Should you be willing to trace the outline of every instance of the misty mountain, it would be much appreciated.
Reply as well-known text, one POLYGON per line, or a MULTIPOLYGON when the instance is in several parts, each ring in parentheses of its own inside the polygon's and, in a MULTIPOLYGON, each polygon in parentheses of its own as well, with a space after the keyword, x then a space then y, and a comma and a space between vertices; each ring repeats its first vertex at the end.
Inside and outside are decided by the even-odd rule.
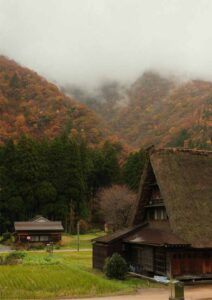
MULTIPOLYGON (((193 80, 185 82, 180 81, 175 78, 166 78, 154 72, 146 72, 140 77, 129 87, 123 87, 119 83, 113 84, 113 88, 109 88, 111 83, 105 84, 98 89, 104 92, 96 94, 92 99, 92 93, 88 93, 86 99, 86 92, 83 90, 83 101, 80 97, 77 99, 81 100, 101 115, 113 131, 128 143, 135 147, 147 146, 153 144, 160 146, 172 146, 181 147, 185 145, 192 148, 202 148, 211 149, 212 131, 212 82, 197 80, 193 80), (105 85, 107 87, 105 95, 105 85)), ((74 94, 74 89, 67 92, 74 94)))
POLYGON ((46 136, 50 138, 54 137, 64 132, 71 133, 76 136, 80 134, 86 137, 89 143, 95 145, 104 141, 105 139, 116 140, 117 138, 113 136, 107 127, 103 119, 85 105, 75 101, 61 92, 54 84, 50 83, 36 73, 29 69, 23 67, 19 65, 14 61, 0 55, 0 143, 9 138, 16 139, 22 134, 29 135, 38 138, 42 138, 46 136))
POLYGON ((70 85, 62 88, 62 93, 54 84, 50 83, 36 73, 19 65, 13 61, 1 56, 0 63, 0 142, 10 138, 16 139, 23 133, 37 138, 48 137, 54 137, 64 132, 77 136, 81 135, 85 136, 90 144, 99 145, 107 139, 117 142, 121 141, 135 148, 143 147, 153 144, 160 146, 181 146, 185 144, 190 147, 211 149, 212 127, 212 82, 197 80, 185 82, 180 82, 172 78, 166 78, 154 72, 146 72, 130 86, 126 86, 116 81, 106 81, 94 90, 86 90, 80 87, 70 85), (72 96, 67 96, 63 92, 72 96))
POLYGON ((64 85, 61 89, 62 91, 78 101, 85 104, 95 111, 101 115, 104 114, 104 117, 107 122, 110 122, 120 109, 120 108, 124 107, 128 104, 129 100, 128 89, 129 87, 122 84, 117 81, 113 80, 107 80, 100 84, 97 88, 89 90, 80 86, 73 85, 69 84, 64 85))

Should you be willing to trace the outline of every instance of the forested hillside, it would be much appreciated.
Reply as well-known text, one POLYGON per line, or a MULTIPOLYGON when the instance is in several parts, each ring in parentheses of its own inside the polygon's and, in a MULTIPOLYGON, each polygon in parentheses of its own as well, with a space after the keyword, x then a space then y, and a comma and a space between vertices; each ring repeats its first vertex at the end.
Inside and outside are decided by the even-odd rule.
POLYGON ((26 68, 22 67, 15 62, 0 55, 0 143, 10 138, 16 139, 22 134, 28 135, 33 137, 40 138, 45 137, 52 138, 64 132, 71 133, 75 136, 79 134, 87 138, 88 142, 93 145, 98 145, 108 139, 114 141, 118 140, 107 128, 102 118, 98 117, 96 113, 92 111, 83 104, 75 101, 69 97, 65 96, 55 85, 48 82, 36 73, 26 68))
POLYGON ((97 191, 101 188, 110 186, 121 181, 121 170, 119 162, 119 154, 120 150, 109 142, 105 142, 103 146, 97 149, 88 146, 83 138, 79 140, 66 135, 62 135, 56 138, 41 140, 29 138, 23 136, 14 143, 10 140, 0 146, 0 225, 0 233, 13 229, 13 222, 20 220, 27 220, 38 214, 42 214, 52 220, 62 220, 66 230, 70 231, 74 231, 76 223, 81 218, 88 220, 90 222, 100 222, 99 211, 94 208, 92 203, 97 191))
POLYGON ((22 67, 15 62, 0 55, 0 188, 0 233, 13 229, 13 222, 19 220, 26 220, 37 214, 42 214, 51 219, 61 219, 67 231, 74 231, 76 223, 81 218, 91 222, 101 222, 98 211, 92 203, 98 190, 116 183, 122 182, 121 166, 128 154, 128 146, 108 130, 104 120, 84 105, 66 96, 54 85, 48 82, 33 71, 22 67))
POLYGON ((105 84, 102 89, 105 93, 100 93, 95 97, 87 96, 87 102, 84 94, 83 100, 88 105, 99 113, 109 125, 111 129, 128 143, 137 148, 153 144, 161 146, 172 146, 181 147, 185 145, 191 148, 196 148, 211 149, 212 129, 212 82, 196 80, 185 82, 180 82, 175 79, 170 79, 164 78, 157 73, 147 72, 142 75, 132 86, 124 90, 119 84, 105 84))

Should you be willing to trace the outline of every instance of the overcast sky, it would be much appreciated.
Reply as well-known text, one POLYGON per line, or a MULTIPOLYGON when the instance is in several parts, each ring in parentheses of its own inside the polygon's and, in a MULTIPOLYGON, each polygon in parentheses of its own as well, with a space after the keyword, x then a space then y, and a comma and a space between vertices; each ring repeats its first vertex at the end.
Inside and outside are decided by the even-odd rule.
POLYGON ((212 79, 212 0, 0 0, 0 53, 16 60, 20 63, 33 69, 52 80, 62 83, 69 82, 77 84, 87 83, 92 85, 104 79, 133 80, 146 69, 154 69, 181 73, 188 76, 212 79))

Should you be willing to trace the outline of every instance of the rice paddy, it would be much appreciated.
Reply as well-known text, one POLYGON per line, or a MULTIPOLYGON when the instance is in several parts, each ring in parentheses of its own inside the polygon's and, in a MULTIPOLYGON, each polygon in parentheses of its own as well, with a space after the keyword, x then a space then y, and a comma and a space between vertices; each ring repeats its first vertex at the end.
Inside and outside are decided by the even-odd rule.
MULTIPOLYGON (((41 262, 46 262, 45 256, 48 254, 44 253, 28 253, 22 264, 18 265, 4 265, 0 266, 0 299, 49 299, 67 297, 101 296, 105 295, 124 294, 133 292, 138 288, 149 286, 148 282, 137 279, 127 279, 124 281, 109 280, 100 272, 91 270, 91 251, 73 252, 57 253, 53 254, 53 258, 50 264, 41 262), (56 263, 54 265, 54 259, 56 263)), ((154 287, 154 284, 149 285, 154 287)))

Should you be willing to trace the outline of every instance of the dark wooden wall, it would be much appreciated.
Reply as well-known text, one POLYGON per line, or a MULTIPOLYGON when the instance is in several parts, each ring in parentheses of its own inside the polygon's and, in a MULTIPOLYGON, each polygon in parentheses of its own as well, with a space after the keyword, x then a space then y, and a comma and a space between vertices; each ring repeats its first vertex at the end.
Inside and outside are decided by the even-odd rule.
POLYGON ((98 241, 93 243, 93 268, 103 270, 105 263, 106 258, 112 256, 114 252, 115 253, 118 253, 124 256, 124 246, 122 242, 123 241, 117 241, 110 243, 106 243, 98 242, 98 241))
POLYGON ((93 246, 93 258, 92 256, 93 262, 93 268, 102 270, 104 266, 106 258, 108 257, 108 244, 100 243, 94 243, 93 246))
POLYGON ((143 245, 132 245, 129 244, 125 246, 127 250, 125 255, 128 261, 132 266, 136 273, 141 273, 151 275, 155 274, 169 277, 171 272, 173 277, 193 276, 206 277, 212 277, 212 250, 202 249, 195 249, 190 248, 182 249, 176 248, 170 249, 163 247, 158 247, 143 245))
POLYGON ((127 244, 126 247, 125 257, 136 273, 143 273, 148 274, 146 273, 153 274, 154 272, 154 264, 155 266, 154 257, 154 248, 150 246, 132 245, 127 244))
POLYGON ((175 248, 157 247, 145 245, 140 245, 124 243, 120 240, 112 243, 107 243, 95 242, 93 245, 93 267, 103 270, 106 258, 112 256, 113 253, 120 253, 133 268, 135 272, 150 275, 161 275, 169 277, 171 272, 173 277, 194 276, 198 276, 202 277, 207 276, 212 278, 212 249, 197 249, 187 248, 183 249, 175 248))
POLYGON ((184 251, 173 253, 171 255, 171 265, 172 275, 176 277, 177 276, 179 276, 190 275, 190 274, 199 276, 200 275, 210 275, 210 273, 212 278, 212 250, 191 250, 189 251, 184 251))
MULTIPOLYGON (((59 242, 61 240, 62 234, 61 232, 28 232, 24 231, 26 232, 19 232, 15 233, 15 241, 16 243, 20 242, 25 243, 35 243, 32 241, 27 239, 27 236, 47 236, 49 237, 49 241, 47 242, 59 242)), ((45 241, 42 242, 46 243, 45 241)), ((43 241, 38 241, 41 242, 43 241)))

